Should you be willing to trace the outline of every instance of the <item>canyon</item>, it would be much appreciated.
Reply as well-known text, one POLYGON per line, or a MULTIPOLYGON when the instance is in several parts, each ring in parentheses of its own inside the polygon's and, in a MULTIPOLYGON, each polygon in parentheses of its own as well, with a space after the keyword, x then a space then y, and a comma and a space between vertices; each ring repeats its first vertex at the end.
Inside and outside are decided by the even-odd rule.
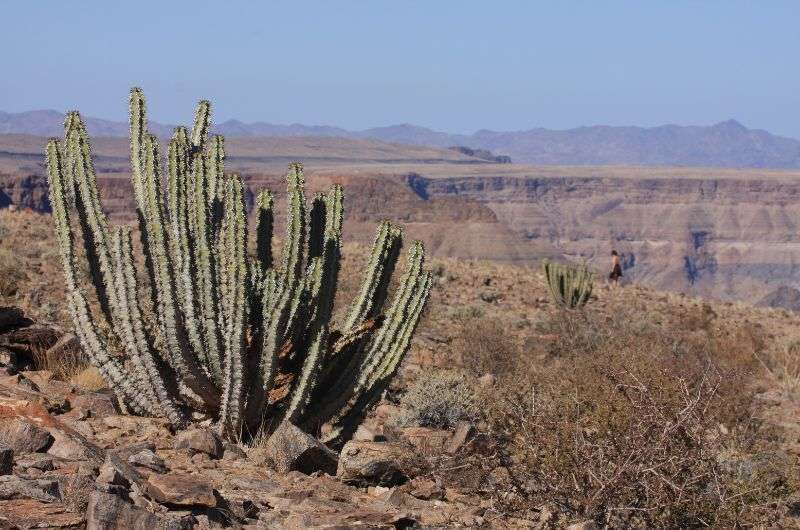
MULTIPOLYGON (((376 221, 385 217, 404 224, 410 237, 423 239, 434 256, 490 260, 534 266, 544 257, 586 262, 604 275, 612 248, 623 254, 624 281, 714 299, 781 306, 797 310, 800 281, 800 171, 786 170, 626 166, 534 166, 494 163, 449 149, 392 144, 372 140, 335 138, 271 138, 231 138, 227 144, 227 170, 243 175, 252 193, 265 186, 280 194, 286 163, 294 159, 305 162, 308 187, 315 192, 337 181, 346 187, 347 239, 370 242, 376 221)), ((0 135, 0 207, 15 206, 45 212, 49 210, 42 147, 46 139, 35 135, 0 135)), ((105 206, 115 221, 134 223, 126 140, 121 138, 99 138, 94 141, 95 162, 105 206)))

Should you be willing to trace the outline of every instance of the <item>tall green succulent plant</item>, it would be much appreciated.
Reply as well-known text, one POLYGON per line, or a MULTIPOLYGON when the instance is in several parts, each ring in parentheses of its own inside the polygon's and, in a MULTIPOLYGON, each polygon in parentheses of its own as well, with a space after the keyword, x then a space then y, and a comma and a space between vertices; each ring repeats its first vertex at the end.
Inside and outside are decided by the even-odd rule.
POLYGON ((556 263, 545 260, 543 264, 543 270, 548 288, 555 303, 566 308, 573 309, 583 307, 588 301, 593 290, 594 274, 585 266, 578 267, 573 265, 556 263))
POLYGON ((424 251, 421 242, 411 243, 404 275, 387 309, 388 288, 402 245, 402 230, 385 220, 379 226, 360 290, 343 320, 337 327, 332 316, 340 262, 343 194, 339 186, 315 196, 307 209, 302 165, 289 165, 287 227, 280 266, 275 265, 272 250, 274 197, 269 191, 259 193, 255 202, 255 256, 248 255, 248 228, 242 179, 224 174, 224 139, 218 135, 208 139, 211 104, 200 101, 192 129, 176 128, 166 152, 166 180, 162 175, 162 159, 156 138, 147 131, 144 97, 138 88, 130 93, 130 119, 132 180, 149 290, 139 283, 130 227, 111 227, 101 207, 86 129, 77 111, 67 114, 64 140, 52 139, 46 144, 50 197, 65 276, 69 306, 84 351, 122 403, 133 413, 164 416, 178 428, 194 420, 212 420, 221 434, 231 437, 272 430, 283 422, 292 422, 313 432, 328 424, 326 441, 338 445, 348 436, 389 383, 408 348, 431 289, 431 274, 423 270, 424 251), (77 240, 81 239, 91 275, 90 285, 80 283, 77 240), (124 352, 116 351, 113 344, 124 344, 124 352), (99 309, 93 312, 90 300, 96 300, 99 309))

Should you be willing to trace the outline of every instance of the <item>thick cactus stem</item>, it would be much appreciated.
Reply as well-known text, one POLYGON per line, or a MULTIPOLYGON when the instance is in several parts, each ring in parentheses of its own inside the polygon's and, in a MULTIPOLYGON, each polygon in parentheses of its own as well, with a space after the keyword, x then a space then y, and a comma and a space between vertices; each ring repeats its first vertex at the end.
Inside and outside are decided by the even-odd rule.
POLYGON ((333 313, 341 256, 344 193, 338 184, 305 204, 303 166, 291 163, 288 170, 286 235, 279 265, 273 256, 274 196, 267 190, 256 195, 255 257, 248 256, 248 225, 244 203, 245 187, 240 177, 224 175, 224 141, 219 135, 208 139, 211 105, 200 101, 191 131, 179 126, 168 144, 165 193, 158 142, 147 130, 144 96, 138 88, 130 93, 131 168, 145 267, 150 280, 149 292, 140 293, 130 227, 109 227, 99 197, 88 136, 78 113, 69 113, 65 122, 65 142, 48 141, 47 157, 51 202, 67 288, 67 298, 77 334, 87 355, 126 408, 136 414, 162 415, 178 428, 187 424, 190 417, 212 420, 221 434, 233 439, 275 428, 286 421, 313 431, 323 422, 331 423, 330 443, 337 444, 348 435, 387 386, 408 349, 431 289, 431 275, 423 270, 424 250, 418 241, 411 245, 406 269, 387 311, 384 307, 402 243, 401 230, 387 221, 379 225, 362 284, 339 329, 334 329, 333 313), (100 303, 98 314, 92 313, 84 287, 79 284, 75 237, 81 235, 92 276, 90 290, 100 303), (156 325, 146 325, 144 314, 153 312, 156 325), (124 351, 109 351, 114 343, 123 344, 124 351), (77 234, 73 234, 72 211, 78 221, 77 234), (100 330, 116 334, 112 342, 100 330))

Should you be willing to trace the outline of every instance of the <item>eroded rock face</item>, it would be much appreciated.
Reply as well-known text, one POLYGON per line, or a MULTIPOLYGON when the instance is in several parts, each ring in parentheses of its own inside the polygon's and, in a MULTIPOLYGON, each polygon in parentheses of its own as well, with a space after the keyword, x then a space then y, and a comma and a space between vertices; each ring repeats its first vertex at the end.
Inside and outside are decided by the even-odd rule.
MULTIPOLYGON (((496 215, 500 225, 512 231, 542 256, 548 253, 582 257, 604 270, 608 265, 610 249, 621 252, 625 280, 661 289, 686 292, 697 296, 745 300, 762 299, 782 285, 794 285, 800 272, 800 251, 796 250, 800 239, 792 220, 800 217, 800 185, 797 181, 757 175, 725 175, 725 170, 700 171, 656 172, 648 178, 555 176, 537 177, 518 175, 489 178, 475 177, 423 178, 425 193, 432 198, 458 197, 485 205, 496 215)), ((509 255, 492 258, 515 261, 515 256, 509 255)))

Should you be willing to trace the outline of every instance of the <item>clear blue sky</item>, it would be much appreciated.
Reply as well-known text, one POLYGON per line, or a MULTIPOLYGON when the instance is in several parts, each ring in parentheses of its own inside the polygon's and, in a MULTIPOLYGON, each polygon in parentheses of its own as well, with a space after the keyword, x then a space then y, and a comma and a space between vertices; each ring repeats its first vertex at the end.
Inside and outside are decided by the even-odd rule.
POLYGON ((152 119, 172 123, 189 121, 195 99, 208 98, 215 104, 215 118, 284 123, 327 124, 359 128, 407 122, 454 132, 471 132, 478 129, 513 130, 535 127, 562 128, 596 124, 653 126, 665 123, 708 124, 731 118, 784 135, 800 137, 800 2, 794 1, 493 1, 321 1, 317 2, 173 1, 15 1, 2 2, 0 111, 79 108, 85 115, 121 120, 125 118, 128 87, 141 85, 149 99, 152 119))

